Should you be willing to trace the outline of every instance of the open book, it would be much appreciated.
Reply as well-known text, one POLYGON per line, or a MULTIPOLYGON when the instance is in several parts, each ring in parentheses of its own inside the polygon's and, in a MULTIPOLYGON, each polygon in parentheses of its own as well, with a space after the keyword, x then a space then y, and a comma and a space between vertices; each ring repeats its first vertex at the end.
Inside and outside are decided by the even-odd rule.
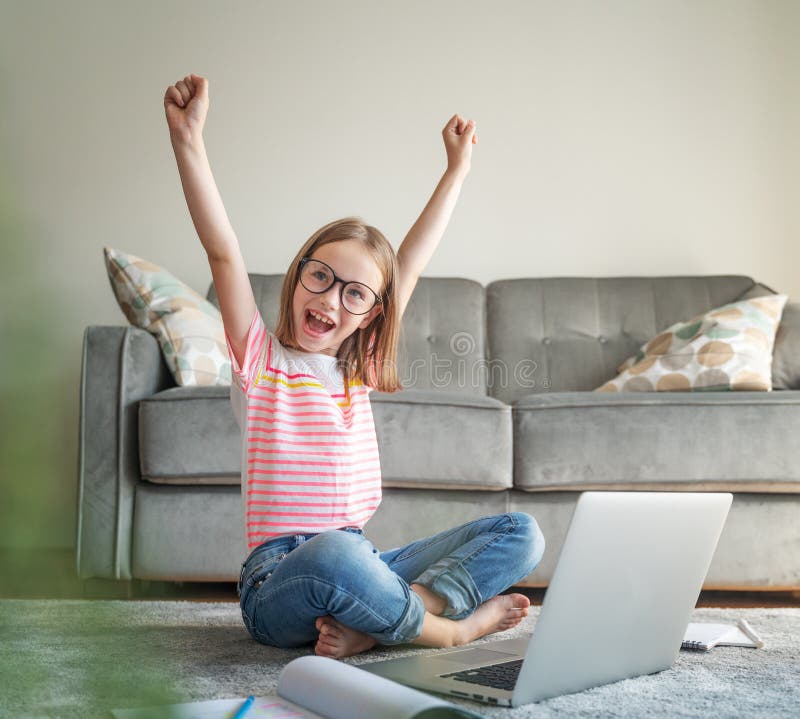
POLYGON ((681 647, 682 649, 701 650, 707 651, 716 646, 738 646, 756 648, 764 648, 764 643, 745 619, 739 619, 736 625, 728 624, 700 623, 689 623, 681 647))
MULTIPOLYGON (((481 719, 480 715, 450 703, 333 659, 313 655, 300 657, 288 663, 281 673, 277 686, 277 696, 256 696, 254 704, 246 714, 246 719, 376 719, 431 719, 462 718, 481 719)), ((116 719, 230 719, 246 699, 241 698, 194 702, 141 709, 116 709, 111 712, 116 719)))

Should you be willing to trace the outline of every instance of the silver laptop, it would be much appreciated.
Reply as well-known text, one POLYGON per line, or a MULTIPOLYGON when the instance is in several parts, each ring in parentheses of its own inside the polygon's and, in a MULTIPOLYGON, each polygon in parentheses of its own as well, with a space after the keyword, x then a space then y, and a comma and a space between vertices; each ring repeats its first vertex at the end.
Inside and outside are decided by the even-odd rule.
POLYGON ((517 706, 668 668, 674 663, 731 505, 731 493, 626 492, 585 492, 580 496, 533 634, 516 639, 488 641, 477 646, 359 665, 359 668, 410 686, 497 705, 517 706))

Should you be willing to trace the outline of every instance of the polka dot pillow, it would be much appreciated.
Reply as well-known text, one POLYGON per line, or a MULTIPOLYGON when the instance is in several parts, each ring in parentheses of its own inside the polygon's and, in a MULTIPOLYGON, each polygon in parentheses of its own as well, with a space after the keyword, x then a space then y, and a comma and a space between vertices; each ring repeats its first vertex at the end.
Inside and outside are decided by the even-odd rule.
POLYGON ((112 288, 121 309, 130 323, 153 334, 157 339, 168 367, 178 386, 231 385, 231 365, 225 341, 221 315, 218 309, 188 286, 160 267, 135 256, 104 247, 105 262, 112 288))
POLYGON ((767 391, 772 389, 772 354, 775 336, 788 295, 771 295, 731 303, 685 321, 676 323, 642 346, 635 356, 628 359, 617 368, 619 375, 595 390, 607 392, 630 391, 654 392, 661 391, 705 391, 728 390, 767 391))

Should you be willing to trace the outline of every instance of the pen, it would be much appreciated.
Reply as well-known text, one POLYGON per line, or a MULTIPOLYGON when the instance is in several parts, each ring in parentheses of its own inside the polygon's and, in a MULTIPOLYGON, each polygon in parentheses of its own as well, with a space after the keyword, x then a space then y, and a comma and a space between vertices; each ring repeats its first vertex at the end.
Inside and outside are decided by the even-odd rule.
POLYGON ((246 714, 253 704, 255 700, 253 694, 247 698, 234 715, 231 719, 241 719, 246 714))
POLYGON ((759 637, 750 625, 744 618, 737 621, 737 625, 750 640, 759 648, 763 648, 765 645, 764 641, 759 637))

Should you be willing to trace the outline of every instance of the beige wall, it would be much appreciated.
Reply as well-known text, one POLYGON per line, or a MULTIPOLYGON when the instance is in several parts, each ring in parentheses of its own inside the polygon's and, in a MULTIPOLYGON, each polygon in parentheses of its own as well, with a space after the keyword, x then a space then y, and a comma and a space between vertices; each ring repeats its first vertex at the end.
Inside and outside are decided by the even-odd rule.
POLYGON ((347 214, 359 214, 383 230, 396 247, 420 212, 446 165, 440 130, 455 111, 476 119, 479 139, 458 207, 427 274, 471 277, 483 282, 514 276, 590 276, 742 273, 798 298, 800 150, 798 146, 800 2, 779 1, 481 2, 37 2, 1 0, 0 5, 0 186, 2 202, 2 344, 3 493, 18 507, 1 518, 0 545, 67 546, 74 544, 80 347, 87 324, 124 324, 105 275, 101 251, 104 243, 161 264, 204 294, 211 276, 184 202, 164 119, 162 99, 166 87, 192 71, 210 77, 211 106, 205 137, 216 178, 251 272, 283 272, 300 244, 320 225, 347 214))

